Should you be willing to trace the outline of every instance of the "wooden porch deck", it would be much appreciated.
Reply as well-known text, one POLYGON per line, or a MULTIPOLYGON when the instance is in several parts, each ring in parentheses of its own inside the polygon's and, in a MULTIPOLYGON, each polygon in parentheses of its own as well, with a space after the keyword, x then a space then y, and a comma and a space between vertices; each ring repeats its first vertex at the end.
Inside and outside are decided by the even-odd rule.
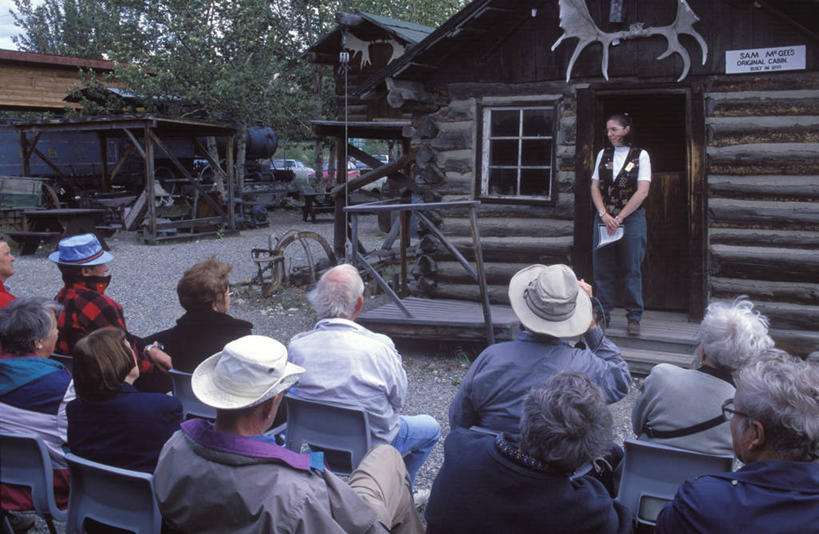
MULTIPOLYGON (((479 303, 468 301, 407 297, 400 302, 413 314, 409 318, 392 302, 363 313, 356 320, 366 327, 394 338, 403 338, 450 341, 485 341, 485 331, 482 309, 479 303)), ((691 363, 696 344, 698 323, 689 323, 684 313, 645 311, 641 324, 641 337, 628 336, 626 332, 626 320, 624 310, 615 310, 612 315, 612 324, 606 332, 607 336, 619 346, 634 375, 646 375, 656 363, 671 363, 686 367, 691 363)), ((521 327, 510 306, 492 305, 493 325, 496 341, 506 341, 514 338, 521 327)))

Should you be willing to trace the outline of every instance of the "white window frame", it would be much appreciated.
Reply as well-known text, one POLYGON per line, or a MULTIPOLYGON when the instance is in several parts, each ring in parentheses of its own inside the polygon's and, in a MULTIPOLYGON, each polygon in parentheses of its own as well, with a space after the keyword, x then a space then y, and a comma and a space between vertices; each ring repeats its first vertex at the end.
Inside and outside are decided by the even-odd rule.
POLYGON ((554 197, 553 188, 553 181, 555 154, 554 136, 553 132, 546 136, 523 136, 523 112, 530 110, 546 110, 552 113, 552 128, 554 128, 554 106, 548 105, 500 105, 482 107, 482 134, 481 175, 479 197, 485 199, 513 199, 537 201, 552 201, 554 197), (498 195, 489 193, 489 183, 490 167, 517 169, 517 179, 516 190, 520 192, 521 171, 525 169, 548 169, 547 186, 548 195, 544 196, 538 195, 498 195), (534 165, 522 166, 521 161, 522 152, 521 145, 524 140, 545 140, 551 140, 551 155, 548 165, 534 165), (518 160, 516 166, 490 166, 490 143, 494 140, 518 140, 518 160), (493 111, 516 111, 520 112, 518 136, 491 136, 491 115, 493 111))

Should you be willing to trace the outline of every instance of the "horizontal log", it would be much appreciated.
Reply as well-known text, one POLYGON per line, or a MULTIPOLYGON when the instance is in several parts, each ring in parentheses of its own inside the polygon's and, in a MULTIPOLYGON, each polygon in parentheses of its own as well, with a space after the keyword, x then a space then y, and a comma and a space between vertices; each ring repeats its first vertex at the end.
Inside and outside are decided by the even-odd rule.
MULTIPOLYGON (((552 237, 573 235, 574 227, 573 221, 567 220, 540 218, 489 217, 483 217, 478 218, 478 226, 481 237, 533 236, 543 236, 552 237)), ((471 225, 468 218, 460 218, 445 216, 442 230, 446 236, 471 236, 471 225)))
POLYGON ((802 282, 798 283, 712 277, 710 281, 712 295, 716 298, 731 298, 741 295, 747 295, 753 302, 768 301, 792 303, 802 303, 814 305, 819 305, 819 284, 802 282))
POLYGON ((709 91, 785 91, 801 89, 819 89, 819 77, 813 72, 802 71, 793 73, 779 72, 773 77, 770 73, 759 75, 726 76, 716 77, 711 81, 709 91))
POLYGON ((540 102, 551 100, 557 102, 569 88, 566 84, 561 81, 548 82, 518 83, 461 83, 449 85, 449 96, 454 100, 464 100, 472 98, 481 98, 483 102, 487 104, 500 105, 512 102, 518 102, 529 99, 540 102))
MULTIPOLYGON (((465 284, 474 283, 470 275, 459 262, 452 261, 440 261, 436 263, 437 270, 431 276, 437 281, 439 285, 450 283, 456 283, 465 284)), ((525 263, 489 262, 485 264, 485 271, 487 283, 491 285, 508 285, 513 275, 531 264, 525 263)))
POLYGON ((807 200, 819 198, 819 175, 747 175, 743 176, 721 175, 711 175, 707 178, 710 197, 718 196, 735 198, 745 196, 762 197, 766 196, 775 197, 802 197, 807 200))
POLYGON ((777 348, 784 350, 791 354, 804 357, 815 351, 819 351, 819 333, 815 329, 801 330, 773 329, 769 330, 769 334, 774 340, 777 348))
POLYGON ((744 200, 713 198, 708 200, 708 211, 713 221, 719 223, 746 224, 767 224, 780 227, 795 224, 819 225, 819 203, 813 202, 785 202, 754 200, 744 200))
POLYGON ((766 247, 757 247, 722 245, 710 245, 711 261, 711 275, 720 277, 775 281, 783 281, 795 284, 804 283, 819 283, 819 254, 812 250, 766 247))
POLYGON ((436 138, 431 141, 431 146, 435 149, 440 151, 447 150, 454 150, 471 149, 473 142, 473 135, 471 127, 462 129, 444 130, 440 132, 436 138))
MULTIPOLYGON (((541 263, 545 264, 558 263, 567 263, 570 257, 573 240, 572 236, 558 237, 482 237, 481 241, 483 256, 486 262, 506 261, 511 258, 528 263, 541 263)), ((446 237, 469 261, 475 260, 471 237, 446 237)), ((437 260, 452 258, 443 246, 439 246, 432 256, 437 260)))
POLYGON ((442 121, 469 121, 474 118, 475 104, 473 100, 469 99, 464 100, 452 99, 446 108, 442 109, 439 116, 442 121))
MULTIPOLYGON (((480 302, 480 291, 477 283, 469 284, 456 284, 448 283, 446 284, 440 284, 428 295, 433 298, 443 298, 464 300, 480 302)), ((509 305, 508 290, 508 285, 487 285, 490 303, 509 305)))
MULTIPOLYGON (((770 327, 773 329, 796 329, 815 330, 818 323, 819 325, 819 306, 813 306, 802 304, 797 304, 759 301, 755 303, 755 308, 768 317, 770 321, 770 327)), ((712 299, 713 302, 721 299, 712 299)))
POLYGON ((436 162, 441 169, 446 172, 450 171, 463 173, 472 171, 474 163, 474 156, 471 149, 457 150, 440 151, 436 153, 436 162))
POLYGON ((450 172, 445 173, 446 177, 443 183, 436 187, 438 191, 445 195, 471 195, 475 187, 475 182, 474 175, 470 172, 463 173, 450 171, 450 172))
MULTIPOLYGON (((479 217, 522 217, 570 219, 574 217, 574 195, 570 194, 559 195, 556 203, 552 205, 508 204, 492 202, 483 202, 479 208, 479 217)), ((472 200, 471 195, 444 195, 441 201, 472 200)), ((465 208, 454 208, 447 211, 447 215, 466 215, 469 211, 465 208)))
POLYGON ((707 136, 710 146, 725 146, 745 144, 778 143, 814 143, 819 142, 819 116, 795 116, 781 115, 775 116, 713 117, 707 121, 707 136))
POLYGON ((777 230, 734 228, 713 228, 708 231, 711 244, 762 246, 819 249, 819 232, 791 230, 777 230))
POLYGON ((757 162, 774 161, 784 162, 788 160, 816 160, 819 156, 819 147, 810 143, 779 143, 763 144, 749 144, 721 147, 708 146, 707 151, 712 164, 725 162, 741 164, 753 164, 757 162))

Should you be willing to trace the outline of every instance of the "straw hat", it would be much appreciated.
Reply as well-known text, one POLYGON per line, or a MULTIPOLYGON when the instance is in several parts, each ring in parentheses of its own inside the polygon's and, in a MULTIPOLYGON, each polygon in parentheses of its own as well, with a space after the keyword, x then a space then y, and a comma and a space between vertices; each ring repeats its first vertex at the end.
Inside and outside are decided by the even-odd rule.
POLYGON ((104 251, 97 237, 92 233, 87 233, 64 238, 59 241, 58 250, 49 255, 49 259, 56 263, 66 265, 91 266, 108 263, 114 259, 114 255, 104 251))
POLYGON ((568 266, 560 264, 548 266, 536 264, 525 268, 516 273, 510 281, 508 293, 513 310, 523 325, 532 332, 563 338, 574 337, 586 332, 592 321, 592 309, 590 297, 579 288, 575 273, 568 266))
POLYGON ((228 343, 221 352, 217 353, 200 363, 193 372, 191 382, 193 392, 201 402, 218 409, 239 409, 257 405, 286 390, 296 383, 306 369, 288 362, 286 347, 276 340, 265 336, 248 335, 228 343))

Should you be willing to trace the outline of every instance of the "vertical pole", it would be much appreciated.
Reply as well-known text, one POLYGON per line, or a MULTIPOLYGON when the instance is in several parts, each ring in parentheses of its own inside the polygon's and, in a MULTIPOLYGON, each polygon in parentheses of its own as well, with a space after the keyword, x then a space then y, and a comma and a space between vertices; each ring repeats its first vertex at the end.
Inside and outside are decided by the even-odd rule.
POLYGON ((28 140, 25 132, 21 130, 18 131, 20 150, 20 157, 22 164, 22 168, 23 176, 30 176, 31 173, 30 168, 30 160, 28 152, 28 140))
POLYGON ((151 244, 155 244, 157 236, 156 229, 156 210, 154 188, 155 179, 154 158, 154 145, 150 135, 150 127, 146 125, 143 132, 143 137, 145 148, 145 181, 146 185, 145 189, 149 220, 149 225, 148 232, 150 237, 149 240, 151 244))
POLYGON ((495 343, 494 333, 488 292, 487 287, 483 257, 477 218, 477 207, 471 205, 470 210, 470 222, 472 233, 476 267, 476 273, 477 273, 486 330, 487 343, 491 345, 495 343))
MULTIPOLYGON (((233 147, 234 135, 227 135, 226 146, 226 167, 225 171, 228 178, 227 191, 228 195, 227 204, 228 226, 231 231, 235 231, 234 199, 235 195, 234 188, 235 181, 234 168, 234 160, 233 147)), ((239 193, 241 196, 242 192, 240 189, 239 193)))
POLYGON ((101 171, 100 180, 100 189, 105 192, 109 191, 108 163, 107 152, 107 138, 101 133, 97 134, 100 150, 101 171))
MULTIPOLYGON (((349 214, 351 223, 351 243, 358 243, 358 213, 349 214)), ((357 247, 352 247, 352 261, 350 262, 353 266, 358 267, 360 255, 357 247)))
MULTIPOLYGON (((347 231, 346 216, 344 209, 347 203, 346 193, 336 195, 334 210, 334 252, 337 257, 344 257, 345 251, 345 244, 347 231)), ((336 184, 341 185, 345 184, 347 173, 345 155, 346 139, 342 137, 335 137, 336 159, 336 184)))
POLYGON ((410 245, 410 223, 412 211, 408 210, 403 210, 399 212, 400 222, 400 294, 403 298, 408 294, 407 275, 407 252, 410 245))

